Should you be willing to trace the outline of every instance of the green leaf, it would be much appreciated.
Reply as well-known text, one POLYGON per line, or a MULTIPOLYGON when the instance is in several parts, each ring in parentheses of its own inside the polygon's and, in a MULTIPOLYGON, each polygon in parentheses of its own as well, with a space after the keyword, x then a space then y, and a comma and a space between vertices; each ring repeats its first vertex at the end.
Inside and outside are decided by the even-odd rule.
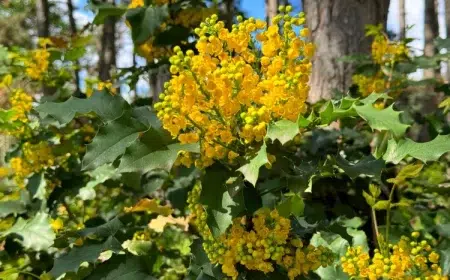
POLYGON ((86 52, 86 48, 84 47, 79 47, 77 48, 72 48, 67 51, 64 56, 64 60, 75 61, 79 59, 84 56, 86 52))
POLYGON ((279 204, 276 208, 281 216, 288 217, 292 214, 292 215, 297 216, 302 216, 304 212, 305 205, 302 197, 297 194, 293 194, 279 204))
POLYGON ((418 159, 424 162, 433 161, 437 160, 445 153, 450 152, 450 135, 439 135, 431 141, 423 143, 418 143, 413 141, 409 139, 403 139, 397 142, 393 139, 389 140, 387 148, 383 158, 387 162, 391 162, 397 164, 403 159, 408 156, 418 159))
POLYGON ((352 105, 358 100, 352 98, 344 97, 339 103, 337 107, 333 101, 326 102, 319 113, 321 124, 329 124, 332 122, 342 118, 356 116, 355 110, 352 105))
POLYGON ((403 167, 400 171, 395 178, 391 178, 386 181, 397 185, 401 185, 409 178, 414 178, 418 176, 423 168, 423 164, 419 163, 417 164, 409 164, 403 167))
POLYGON ((410 126, 405 124, 401 123, 399 116, 400 116, 401 112, 393 110, 393 105, 392 105, 385 109, 381 110, 375 109, 371 103, 367 103, 367 104, 359 106, 354 106, 356 111, 362 118, 368 122, 369 126, 373 129, 381 131, 386 130, 392 131, 395 136, 398 137, 402 136, 406 131, 406 129, 410 126))
POLYGON ((15 224, 10 229, 6 231, 1 234, 2 237, 6 236, 10 234, 18 234, 21 238, 19 241, 25 249, 30 249, 36 251, 46 250, 52 246, 55 238, 55 234, 53 231, 49 222, 49 218, 48 214, 42 212, 38 212, 32 219, 26 220, 19 218, 15 224))
POLYGON ((268 131, 266 137, 272 140, 272 141, 279 140, 282 145, 283 145, 294 138, 299 132, 299 128, 297 123, 287 120, 281 120, 274 123, 269 124, 268 131))
POLYGON ((163 169, 169 171, 172 167, 180 151, 186 151, 195 153, 199 152, 199 146, 197 143, 193 144, 173 144, 166 146, 167 141, 158 130, 151 128, 143 134, 141 138, 127 149, 121 160, 119 167, 119 172, 140 172, 145 173, 154 169, 163 169))
POLYGON ((141 256, 146 255, 151 251, 153 247, 153 243, 152 241, 140 240, 126 240, 122 245, 123 248, 127 250, 132 254, 137 256, 141 256))
POLYGON ((206 207, 207 215, 208 213, 207 223, 212 233, 216 237, 225 232, 228 226, 232 224, 232 219, 240 215, 244 211, 245 207, 242 187, 242 183, 229 187, 226 183, 231 174, 224 167, 217 165, 213 165, 207 169, 205 174, 201 179, 202 191, 200 197, 200 203, 206 207))
POLYGON ((144 259, 137 257, 127 257, 124 263, 120 264, 117 268, 110 271, 108 275, 100 280, 132 280, 130 279, 137 280, 157 280, 147 273, 147 268, 144 259))
POLYGON ((387 210, 390 206, 390 202, 387 200, 380 200, 376 202, 373 206, 374 209, 379 210, 387 210))
POLYGON ((151 107, 147 106, 140 106, 142 107, 137 107, 133 108, 131 113, 133 117, 148 127, 152 127, 156 129, 160 129, 162 126, 160 121, 152 110, 151 107))
POLYGON ((65 124, 72 120, 77 114, 81 114, 94 113, 98 116, 105 122, 117 119, 123 115, 126 110, 129 110, 129 104, 119 95, 115 95, 113 96, 105 90, 101 91, 94 91, 93 96, 87 99, 82 99, 74 97, 69 98, 66 102, 45 102, 34 109, 41 114, 42 117, 50 116, 56 119, 60 124, 65 124))
POLYGON ((0 201, 0 218, 3 218, 7 216, 12 214, 16 215, 17 214, 21 214, 26 212, 26 204, 19 200, 12 200, 10 201, 0 201))
POLYGON ((154 44, 157 45, 167 46, 168 45, 176 45, 180 43, 182 41, 186 41, 188 37, 189 37, 191 33, 191 29, 182 26, 174 25, 175 26, 170 26, 165 30, 161 32, 155 37, 154 44))
POLYGON ((132 9, 127 12, 126 19, 130 24, 132 28, 132 38, 135 44, 139 45, 146 42, 151 36, 155 35, 158 30, 160 26, 169 15, 169 13, 167 5, 159 6, 152 6, 154 5, 143 8, 132 9))
POLYGON ((260 167, 269 162, 267 155, 266 148, 266 144, 264 143, 261 147, 256 156, 252 159, 250 161, 248 164, 244 165, 237 170, 243 174, 245 179, 249 182, 254 186, 256 186, 256 183, 258 179, 260 167))
POLYGON ((97 13, 93 21, 93 24, 97 25, 104 24, 105 20, 109 17, 121 17, 127 11, 127 7, 120 7, 109 4, 103 4, 95 7, 99 9, 98 10, 97 13))
POLYGON ((107 237, 114 236, 118 231, 124 227, 123 223, 120 221, 118 217, 115 217, 115 218, 101 225, 96 227, 86 228, 78 232, 83 237, 107 237))
POLYGON ((374 197, 366 192, 367 191, 363 191, 362 194, 365 199, 367 204, 371 207, 373 207, 375 205, 376 201, 375 197, 374 197))
POLYGON ((353 179, 361 175, 366 175, 375 177, 380 178, 382 170, 385 166, 384 160, 374 158, 372 155, 370 155, 363 158, 357 162, 352 164, 345 159, 340 156, 336 156, 336 162, 339 167, 343 169, 346 174, 353 179))
POLYGON ((143 124, 132 118, 127 115, 125 115, 120 118, 101 127, 91 144, 88 145, 86 154, 83 159, 83 170, 96 168, 102 165, 113 162, 118 156, 122 155, 129 146, 138 139, 140 133, 148 129, 143 124))
POLYGON ((28 181, 27 188, 32 196, 32 200, 36 198, 41 200, 45 200, 46 198, 46 182, 44 177, 44 173, 36 173, 31 176, 28 181))

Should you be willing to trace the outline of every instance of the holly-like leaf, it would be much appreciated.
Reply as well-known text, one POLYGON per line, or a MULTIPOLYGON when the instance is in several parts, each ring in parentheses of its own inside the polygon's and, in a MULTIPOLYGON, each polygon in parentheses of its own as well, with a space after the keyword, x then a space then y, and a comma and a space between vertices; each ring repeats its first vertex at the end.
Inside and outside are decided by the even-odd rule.
POLYGON ((450 135, 439 135, 431 141, 423 143, 418 143, 413 141, 409 139, 403 139, 397 142, 393 139, 389 140, 387 148, 383 158, 387 162, 391 162, 397 164, 403 159, 408 156, 418 159, 424 162, 433 161, 437 160, 445 153, 450 152, 450 135))
POLYGON ((110 4, 103 4, 95 7, 98 9, 98 10, 96 15, 93 21, 93 24, 97 25, 104 24, 105 20, 109 17, 121 17, 127 11, 127 7, 121 7, 110 4))
POLYGON ((3 218, 9 215, 14 214, 21 214, 25 212, 26 212, 26 207, 25 203, 19 200, 13 200, 9 201, 0 201, 0 218, 3 218))
POLYGON ((371 128, 377 130, 382 131, 386 130, 391 131, 397 137, 404 135, 404 134, 409 126, 410 125, 404 124, 401 122, 399 117, 401 112, 393 110, 393 105, 392 105, 385 109, 379 110, 373 107, 374 106, 370 103, 363 105, 354 107, 358 114, 365 120, 366 120, 371 128))
POLYGON ((83 169, 93 169, 105 164, 113 162, 117 157, 123 154, 128 146, 129 146, 138 139, 140 133, 148 129, 141 123, 127 115, 125 115, 120 118, 101 127, 91 144, 87 146, 87 152, 83 159, 83 169))
POLYGON ((59 257, 55 259, 53 267, 49 272, 53 277, 57 278, 63 274, 69 272, 77 272, 81 264, 85 262, 92 263, 96 262, 102 252, 108 250, 114 249, 117 250, 116 246, 121 245, 116 238, 110 236, 104 243, 96 244, 90 244, 72 248, 68 253, 59 257))
POLYGON ((357 115, 353 106, 357 100, 352 98, 344 97, 337 106, 333 101, 328 101, 322 108, 319 114, 321 124, 328 124, 341 118, 352 117, 357 115))
POLYGON ((200 197, 200 203, 205 206, 208 215, 207 219, 207 223, 214 236, 218 236, 223 233, 232 223, 232 219, 241 215, 245 208, 243 192, 240 184, 234 186, 230 186, 226 183, 230 176, 230 174, 227 169, 219 165, 213 165, 207 169, 205 174, 201 179, 202 191, 200 197))
POLYGON ((47 185, 44 177, 44 173, 36 173, 31 176, 28 181, 27 188, 32 196, 33 200, 35 198, 42 200, 43 200, 47 197, 45 197, 46 191, 46 185, 47 185))
POLYGON ((372 155, 370 155, 363 158, 355 163, 351 163, 346 160, 340 156, 336 157, 336 162, 339 167, 342 168, 347 175, 352 178, 355 178, 361 175, 366 175, 375 177, 380 178, 382 170, 385 166, 384 160, 374 158, 372 155))
POLYGON ((133 212, 147 212, 156 213, 164 216, 168 216, 172 214, 173 210, 168 206, 162 206, 155 200, 157 199, 151 199, 145 198, 140 200, 137 204, 131 207, 127 207, 123 210, 128 213, 133 212))
POLYGON ((79 234, 84 237, 90 236, 88 237, 97 237, 95 238, 104 237, 110 237, 115 235, 119 230, 123 228, 123 223, 118 219, 120 218, 116 217, 115 218, 99 226, 95 227, 90 227, 80 230, 79 234))
POLYGON ((269 163, 269 162, 266 149, 266 144, 264 143, 261 147, 256 156, 253 159, 252 158, 248 164, 244 165, 238 169, 244 176, 244 178, 254 186, 256 186, 256 183, 258 179, 259 174, 259 170, 264 164, 269 163))
POLYGON ((8 230, 0 234, 0 236, 4 237, 10 234, 15 234, 21 237, 18 241, 19 241, 25 249, 30 249, 36 251, 46 250, 52 246, 55 238, 55 234, 52 229, 49 220, 48 214, 42 212, 38 212, 32 219, 26 220, 20 217, 15 224, 8 230))
POLYGON ((150 5, 152 6, 128 10, 126 17, 132 28, 132 38, 135 44, 139 45, 147 41, 151 36, 155 35, 161 24, 168 17, 169 13, 167 5, 158 6, 150 5))
POLYGON ((198 153, 199 151, 199 146, 197 143, 193 144, 173 144, 166 146, 167 140, 160 132, 152 128, 150 128, 147 132, 143 134, 141 138, 127 149, 121 160, 119 167, 119 172, 140 172, 145 173, 154 169, 161 169, 169 171, 172 167, 180 151, 184 151, 198 153))
POLYGON ((100 280, 132 280, 130 279, 137 280, 157 280, 153 277, 147 273, 147 269, 146 262, 142 259, 138 257, 127 257, 124 263, 120 264, 117 268, 110 271, 108 275, 100 280))
POLYGON ((69 98, 66 102, 45 102, 34 109, 41 114, 42 117, 50 116, 56 119, 60 124, 65 124, 72 120, 77 114, 81 114, 94 113, 104 121, 109 121, 114 120, 122 116, 126 110, 129 110, 129 104, 119 95, 111 95, 105 90, 100 91, 94 91, 93 96, 87 99, 82 99, 74 97, 69 98))
POLYGON ((281 120, 276 122, 269 125, 268 130, 266 137, 272 140, 272 141, 279 140, 282 145, 283 145, 294 138, 299 132, 299 128, 298 124, 289 120, 281 120))
POLYGON ((281 216, 288 217, 292 214, 292 215, 297 216, 302 216, 304 212, 305 205, 302 197, 297 194, 294 194, 290 196, 285 200, 279 204, 276 208, 281 216))

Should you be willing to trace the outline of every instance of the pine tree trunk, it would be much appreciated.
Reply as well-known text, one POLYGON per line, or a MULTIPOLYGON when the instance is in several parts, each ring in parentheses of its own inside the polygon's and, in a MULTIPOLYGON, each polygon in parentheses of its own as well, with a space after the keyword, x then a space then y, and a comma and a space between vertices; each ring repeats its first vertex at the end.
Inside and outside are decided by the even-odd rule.
MULTIPOLYGON (((446 32, 446 38, 449 39, 450 39, 450 0, 445 0, 445 14, 446 32)), ((448 62, 447 65, 447 69, 446 76, 447 82, 450 82, 450 62, 448 62)), ((450 49, 447 49, 447 52, 450 52, 450 49)))
POLYGON ((271 24, 271 21, 274 16, 276 16, 279 3, 278 4, 278 0, 265 0, 265 5, 266 21, 268 25, 271 24))
MULTIPOLYGON (((103 81, 110 80, 111 78, 111 70, 116 64, 116 51, 115 40, 116 36, 115 32, 116 26, 116 19, 113 17, 108 17, 105 21, 103 27, 99 57, 99 79, 103 81)), ((108 2, 108 0, 104 0, 104 2, 108 2)))
POLYGON ((37 13, 36 17, 37 21, 38 37, 48 37, 49 35, 50 22, 49 17, 49 7, 48 0, 36 0, 36 13, 37 13))
POLYGON ((400 40, 406 38, 406 19, 405 4, 405 0, 399 0, 399 36, 400 40))
MULTIPOLYGON (((73 38, 77 35, 77 29, 76 22, 74 16, 74 7, 72 1, 73 0, 67 0, 68 11, 69 15, 69 21, 72 39, 73 38)), ((81 94, 80 83, 79 71, 80 65, 78 60, 76 60, 75 63, 75 68, 76 68, 74 72, 75 76, 76 90, 76 95, 80 95, 81 94)))
MULTIPOLYGON (((424 55, 430 57, 436 55, 437 51, 434 42, 435 38, 439 36, 439 28, 437 15, 437 11, 435 3, 435 0, 425 0, 425 15, 424 36, 425 40, 424 47, 424 55)), ((439 75, 439 69, 424 69, 424 78, 437 78, 439 75)))
POLYGON ((335 94, 336 90, 343 92, 347 91, 351 84, 351 77, 354 71, 354 66, 350 64, 345 64, 337 59, 347 55, 361 53, 368 53, 370 50, 370 39, 365 37, 365 25, 370 24, 382 24, 386 25, 388 11, 390 0, 304 0, 303 5, 306 15, 307 25, 311 31, 311 36, 313 41, 316 45, 316 53, 313 59, 313 70, 310 84, 311 88, 309 98, 311 102, 316 102, 322 99, 331 99, 335 94))

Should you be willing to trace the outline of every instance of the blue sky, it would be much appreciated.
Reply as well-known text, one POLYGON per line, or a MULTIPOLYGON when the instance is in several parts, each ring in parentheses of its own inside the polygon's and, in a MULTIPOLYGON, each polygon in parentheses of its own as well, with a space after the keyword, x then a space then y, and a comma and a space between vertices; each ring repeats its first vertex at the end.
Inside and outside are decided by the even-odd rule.
MULTIPOLYGON (((245 12, 247 16, 251 17, 260 18, 264 18, 265 16, 265 0, 241 0, 241 9, 245 12)), ((290 1, 294 3, 294 11, 299 12, 301 8, 302 4, 301 6, 302 1, 300 0, 296 0, 298 1, 290 1)))

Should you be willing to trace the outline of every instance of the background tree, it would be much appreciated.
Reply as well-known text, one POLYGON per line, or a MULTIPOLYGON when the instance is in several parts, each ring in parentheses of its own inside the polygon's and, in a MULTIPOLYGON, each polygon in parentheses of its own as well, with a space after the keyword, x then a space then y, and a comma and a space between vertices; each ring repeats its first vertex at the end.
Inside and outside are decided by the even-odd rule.
POLYGON ((272 18, 277 14, 277 9, 279 4, 278 2, 280 1, 276 0, 265 0, 265 8, 266 20, 269 25, 270 23, 272 18))
POLYGON ((399 0, 399 39, 401 40, 405 38, 406 36, 406 19, 405 4, 405 0, 399 0))
MULTIPOLYGON (((435 47, 434 41, 439 35, 439 27, 438 22, 436 5, 435 0, 425 0, 424 33, 424 40, 425 38, 424 47, 424 55, 429 57, 434 56, 437 52, 436 45, 435 47)), ((434 78, 439 76, 440 69, 424 69, 424 78, 434 78)))
MULTIPOLYGON (((73 37, 77 36, 77 30, 76 21, 74 15, 74 7, 72 1, 73 0, 67 0, 67 4, 68 10, 69 20, 71 35, 73 37)), ((76 68, 74 72, 75 77, 76 89, 76 94, 81 94, 80 83, 79 69, 80 65, 78 58, 75 62, 75 66, 76 68)))
MULTIPOLYGON (((99 63, 98 67, 99 75, 99 79, 103 81, 109 80, 111 77, 111 71, 112 67, 116 66, 116 44, 115 46, 116 38, 116 19, 110 15, 105 21, 103 26, 101 39, 100 43, 99 58, 99 63)), ((104 4, 105 3, 115 4, 107 0, 103 0, 104 4)))
POLYGON ((38 36, 41 37, 48 37, 50 33, 50 18, 49 5, 48 0, 36 0, 36 14, 37 22, 38 36))
MULTIPOLYGON (((446 38, 450 38, 450 0, 445 0, 445 15, 446 33, 446 38)), ((447 67, 446 78, 447 82, 450 82, 450 62, 447 63, 447 67)))
POLYGON ((353 65, 338 61, 338 59, 346 55, 358 53, 368 53, 370 49, 370 39, 365 37, 365 33, 364 26, 368 24, 386 24, 390 0, 384 0, 358 1, 356 0, 303 0, 303 9, 306 13, 307 25, 311 31, 311 36, 313 41, 316 45, 316 54, 313 60, 314 67, 310 83, 311 89, 309 96, 310 101, 315 102, 321 99, 329 99, 335 95, 335 90, 344 91, 348 89, 351 84, 351 79, 354 69, 353 65))

